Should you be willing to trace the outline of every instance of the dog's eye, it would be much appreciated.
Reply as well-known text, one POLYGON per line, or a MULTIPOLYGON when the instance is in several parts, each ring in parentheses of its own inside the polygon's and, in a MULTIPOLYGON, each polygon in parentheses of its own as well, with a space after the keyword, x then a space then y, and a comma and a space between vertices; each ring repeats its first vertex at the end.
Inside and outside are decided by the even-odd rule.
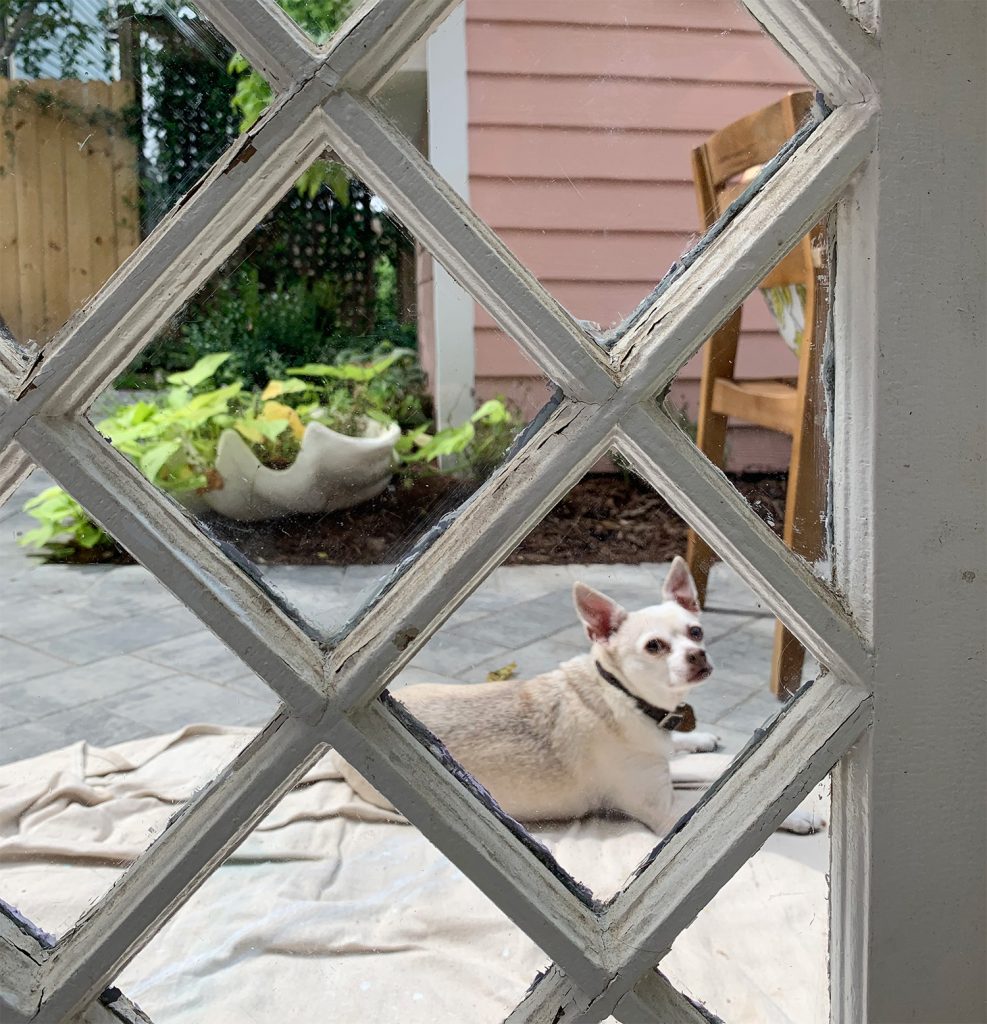
POLYGON ((703 640, 703 630, 697 626, 689 627, 688 634, 691 639, 697 642, 703 640))
POLYGON ((659 639, 651 639, 645 644, 645 649, 648 653, 656 655, 666 653, 670 650, 670 645, 659 639))

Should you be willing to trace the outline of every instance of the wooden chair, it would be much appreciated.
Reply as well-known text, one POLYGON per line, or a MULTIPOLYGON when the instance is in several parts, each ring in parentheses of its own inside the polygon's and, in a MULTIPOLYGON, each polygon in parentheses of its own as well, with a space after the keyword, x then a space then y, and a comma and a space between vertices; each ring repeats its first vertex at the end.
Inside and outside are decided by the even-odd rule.
MULTIPOLYGON (((823 536, 821 520, 825 466, 821 461, 820 398, 814 393, 819 381, 819 344, 816 337, 817 301, 821 225, 804 238, 761 283, 760 288, 800 296, 804 287, 804 327, 798 348, 798 380, 737 381, 733 378, 741 325, 740 309, 707 341, 703 355, 697 445, 715 465, 724 466, 727 424, 731 418, 790 435, 792 440, 783 537, 786 546, 810 560, 819 557, 823 536)), ((718 131, 693 152, 693 169, 700 216, 708 228, 747 184, 744 176, 773 157, 807 115, 812 99, 812 92, 797 92, 718 131)), ((771 676, 771 690, 783 700, 800 685, 804 653, 802 646, 779 621, 776 627, 771 676)), ((712 552, 699 536, 690 530, 686 556, 704 605, 712 552)))

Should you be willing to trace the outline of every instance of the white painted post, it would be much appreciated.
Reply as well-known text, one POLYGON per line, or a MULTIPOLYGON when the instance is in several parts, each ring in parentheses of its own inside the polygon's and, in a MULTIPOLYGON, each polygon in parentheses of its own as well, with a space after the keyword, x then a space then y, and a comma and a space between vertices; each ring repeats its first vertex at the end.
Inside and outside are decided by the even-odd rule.
POLYGON ((845 760, 834 785, 832 978, 834 1022, 982 1022, 987 1020, 987 713, 984 646, 987 618, 987 561, 984 442, 987 399, 985 239, 987 3, 886 2, 880 8, 879 153, 841 211, 836 297, 838 381, 846 406, 837 410, 837 464, 846 469, 835 481, 840 582, 875 649, 875 723, 870 737, 845 760))
MULTIPOLYGON (((428 148, 429 161, 465 201, 469 201, 468 113, 465 13, 461 4, 427 40, 428 148)), ((431 382, 435 402, 436 426, 442 428, 461 422, 475 410, 475 316, 473 300, 437 262, 433 261, 433 282, 434 378, 431 382)))

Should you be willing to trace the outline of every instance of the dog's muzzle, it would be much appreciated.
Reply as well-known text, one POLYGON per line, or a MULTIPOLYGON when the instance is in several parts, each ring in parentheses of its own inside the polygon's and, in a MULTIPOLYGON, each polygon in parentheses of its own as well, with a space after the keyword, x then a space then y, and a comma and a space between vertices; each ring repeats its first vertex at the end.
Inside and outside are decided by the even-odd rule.
POLYGON ((687 655, 686 660, 690 669, 688 681, 691 684, 702 682, 711 675, 713 668, 704 650, 696 650, 687 655))

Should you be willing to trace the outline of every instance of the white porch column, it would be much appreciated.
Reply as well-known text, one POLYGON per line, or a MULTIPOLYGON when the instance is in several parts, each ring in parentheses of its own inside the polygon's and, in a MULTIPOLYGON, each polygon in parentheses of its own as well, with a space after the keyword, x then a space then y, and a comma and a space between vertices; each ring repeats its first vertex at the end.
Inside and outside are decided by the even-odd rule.
POLYGON ((864 631, 872 634, 876 652, 875 723, 871 737, 853 754, 837 779, 834 830, 833 1020, 850 1024, 984 1022, 987 1018, 987 693, 984 644, 987 631, 987 480, 985 474, 987 383, 985 240, 987 4, 982 1, 930 3, 925 0, 884 0, 880 9, 880 151, 842 212, 837 267, 838 383, 848 404, 837 410, 837 461, 846 471, 837 481, 837 525, 842 581, 864 631))
MULTIPOLYGON (((427 40, 428 151, 430 162, 465 200, 469 201, 468 113, 465 2, 450 15, 427 40)), ((474 303, 441 266, 433 261, 433 321, 435 366, 431 383, 434 395, 437 427, 443 428, 467 419, 475 409, 474 390, 475 370, 474 303)))

